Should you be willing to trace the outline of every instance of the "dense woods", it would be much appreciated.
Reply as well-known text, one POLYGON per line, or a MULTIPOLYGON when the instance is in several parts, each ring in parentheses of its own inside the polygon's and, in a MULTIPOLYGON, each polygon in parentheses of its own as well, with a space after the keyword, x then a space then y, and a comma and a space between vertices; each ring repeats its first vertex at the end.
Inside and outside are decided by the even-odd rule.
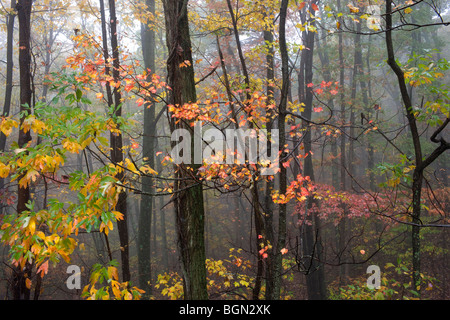
POLYGON ((0 294, 2 300, 108 299, 205 300, 441 300, 450 298, 449 256, 450 244, 449 130, 450 114, 449 78, 450 4, 444 0, 359 1, 325 0, 33 0, 1 0, 0 15, 1 100, 0 145, 0 294))

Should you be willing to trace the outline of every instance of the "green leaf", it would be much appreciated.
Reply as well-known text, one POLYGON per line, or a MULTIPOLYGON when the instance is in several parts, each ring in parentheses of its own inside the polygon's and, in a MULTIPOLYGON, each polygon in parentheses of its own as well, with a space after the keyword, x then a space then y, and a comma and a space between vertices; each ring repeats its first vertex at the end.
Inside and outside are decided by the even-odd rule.
POLYGON ((385 299, 384 295, 380 292, 377 292, 375 295, 375 300, 385 300, 385 299))
POLYGON ((81 90, 79 89, 77 89, 76 92, 76 100, 79 101, 81 100, 82 95, 83 95, 81 90))

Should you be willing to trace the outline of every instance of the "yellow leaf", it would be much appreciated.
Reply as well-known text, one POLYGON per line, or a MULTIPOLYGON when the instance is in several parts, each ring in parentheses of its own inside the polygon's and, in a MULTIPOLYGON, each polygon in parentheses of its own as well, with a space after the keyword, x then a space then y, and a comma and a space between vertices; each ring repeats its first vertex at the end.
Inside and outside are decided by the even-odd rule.
POLYGON ((63 148, 72 153, 79 153, 79 151, 83 149, 81 145, 79 143, 68 138, 67 138, 62 141, 63 148))
POLYGON ((140 168, 140 172, 141 171, 147 174, 153 175, 157 175, 158 173, 158 172, 154 170, 148 165, 144 165, 144 166, 140 168))
POLYGON ((0 130, 6 135, 4 136, 8 136, 11 134, 13 127, 17 128, 18 127, 18 123, 15 120, 7 118, 3 118, 1 123, 0 124, 0 130))
POLYGON ((34 182, 36 181, 36 177, 39 176, 39 172, 33 169, 27 171, 26 175, 22 177, 19 181, 19 186, 22 188, 26 188, 30 182, 34 182))
POLYGON ((0 162, 0 176, 1 178, 5 178, 9 175, 11 167, 8 165, 6 165, 0 162))
POLYGON ((355 7, 351 4, 348 4, 347 6, 350 10, 351 13, 357 13, 359 12, 359 8, 355 7))
POLYGON ((42 134, 43 130, 47 129, 47 127, 45 123, 38 119, 33 119, 33 122, 31 124, 31 129, 35 132, 39 134, 42 134))
POLYGON ((67 253, 62 250, 59 250, 58 252, 62 258, 63 258, 66 263, 70 263, 70 258, 67 254, 67 253))
POLYGON ((134 173, 139 175, 139 172, 133 162, 128 158, 127 159, 126 157, 125 162, 127 169, 134 173))
POLYGON ((131 293, 127 291, 126 292, 124 296, 124 300, 132 300, 133 298, 131 293))
POLYGON ((410 14, 413 10, 409 7, 405 9, 404 12, 406 14, 410 14))
POLYGON ((397 186, 400 182, 400 178, 398 176, 397 178, 391 179, 387 181, 388 186, 393 187, 397 186))
POLYGON ((30 218, 30 220, 28 224, 28 227, 27 227, 31 235, 33 235, 35 231, 36 227, 36 219, 37 218, 34 217, 30 218))
POLYGON ((107 272, 108 276, 112 279, 118 280, 118 272, 117 268, 116 268, 112 266, 111 266, 107 268, 107 272))
POLYGON ((41 231, 38 231, 37 234, 37 236, 43 240, 47 239, 46 238, 45 234, 41 231))
POLYGON ((117 211, 111 211, 114 215, 117 221, 118 220, 123 220, 123 214, 121 212, 117 211))
MULTIPOLYGON (((121 292, 118 287, 118 285, 113 285, 112 288, 113 293, 116 299, 120 300, 121 298, 121 292)), ((112 283, 115 282, 117 281, 112 281, 112 283)))

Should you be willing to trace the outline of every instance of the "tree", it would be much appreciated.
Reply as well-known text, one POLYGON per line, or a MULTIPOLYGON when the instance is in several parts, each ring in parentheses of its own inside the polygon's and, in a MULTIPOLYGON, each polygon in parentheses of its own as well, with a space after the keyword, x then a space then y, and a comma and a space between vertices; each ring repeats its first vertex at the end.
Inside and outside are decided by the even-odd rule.
MULTIPOLYGON (((321 231, 319 219, 310 214, 311 224, 307 224, 303 225, 304 231, 304 247, 305 253, 310 259, 307 269, 307 273, 308 295, 309 299, 316 300, 325 298, 324 277, 324 273, 323 266, 320 262, 322 252, 320 231, 321 231)), ((306 35, 305 44, 308 49, 303 51, 302 60, 304 67, 304 86, 306 85, 304 100, 305 109, 302 115, 305 119, 310 120, 312 116, 313 91, 312 87, 308 87, 308 84, 313 82, 313 57, 315 36, 315 32, 309 31, 306 35)), ((312 159, 313 158, 311 141, 312 129, 309 122, 304 121, 303 126, 305 130, 304 143, 305 148, 304 171, 304 175, 310 177, 311 181, 315 181, 312 159)), ((312 197, 308 197, 307 202, 306 211, 311 210, 315 201, 312 197)), ((318 5, 313 1, 310 7, 310 11, 316 11, 318 5)), ((309 25, 314 26, 315 22, 312 18, 309 25)))
MULTIPOLYGON (((13 0, 11 2, 11 12, 7 16, 7 56, 6 60, 7 66, 6 76, 5 91, 6 89, 2 116, 6 117, 9 116, 10 110, 12 93, 13 85, 13 69, 14 65, 13 58, 13 51, 14 29, 15 13, 14 11, 17 3, 13 0)), ((4 133, 0 133, 0 150, 3 151, 5 150, 6 141, 6 137, 4 133)), ((1 180, 2 185, 3 184, 3 180, 1 180)), ((2 189, 3 185, 0 187, 2 189)))
MULTIPOLYGON (((176 177, 174 192, 175 196, 174 201, 176 213, 177 232, 183 272, 185 299, 194 299, 199 300, 208 298, 206 281, 204 230, 204 210, 202 185, 197 176, 199 165, 194 163, 192 155, 190 164, 182 164, 175 167, 176 177)), ((170 88, 170 102, 176 109, 186 104, 197 102, 192 56, 192 49, 190 37, 187 6, 188 0, 163 0, 166 28, 166 40, 169 56, 167 61, 168 79, 168 84, 170 88)), ((191 126, 182 122, 177 122, 171 119, 171 129, 172 133, 177 127, 192 130, 191 126)), ((194 134, 190 135, 194 140, 194 134)))
MULTIPOLYGON (((127 195, 126 191, 122 191, 119 195, 117 206, 117 210, 122 213, 124 218, 117 222, 120 241, 121 258, 122 266, 122 277, 124 282, 130 281, 129 252, 128 225, 127 220, 127 195)), ((120 69, 119 50, 117 28, 117 20, 115 8, 115 0, 109 0, 110 22, 111 46, 113 63, 112 64, 112 76, 115 82, 116 83, 120 83, 120 69)), ((114 165, 122 162, 124 158, 123 153, 123 147, 122 132, 111 132, 110 136, 111 150, 111 161, 114 165)), ((111 116, 116 123, 122 115, 122 100, 120 88, 116 85, 112 93, 114 98, 113 112, 111 116)), ((119 181, 124 182, 124 172, 119 172, 117 176, 119 181)), ((119 128, 121 124, 117 123, 119 128)))
MULTIPOLYGON (((16 7, 18 13, 19 27, 19 51, 20 91, 20 124, 22 125, 28 113, 31 109, 32 103, 31 74, 31 18, 32 0, 19 0, 16 7)), ((19 267, 15 270, 13 286, 14 299, 20 300, 24 299, 26 300, 30 299, 30 290, 26 283, 31 275, 31 266, 28 262, 24 268, 19 267)), ((18 190, 17 211, 19 214, 27 210, 27 205, 30 199, 30 190, 28 185, 24 187, 19 185, 18 190)), ((18 143, 19 147, 26 149, 31 139, 31 132, 23 130, 19 130, 18 143)))
MULTIPOLYGON (((289 59, 286 41, 286 22, 289 0, 282 0, 280 10, 279 39, 282 68, 282 84, 280 102, 278 109, 279 113, 278 118, 278 125, 280 141, 279 140, 280 163, 279 183, 281 194, 286 194, 287 188, 287 171, 284 162, 286 159, 286 154, 285 150, 286 144, 286 135, 285 131, 286 121, 286 112, 290 82, 289 65, 289 59)), ((278 237, 275 252, 273 259, 273 279, 267 279, 273 281, 272 287, 273 293, 266 298, 279 300, 281 292, 281 280, 283 255, 281 250, 285 248, 286 244, 286 232, 287 207, 286 203, 280 203, 279 208, 278 237)))
MULTIPOLYGON (((13 11, 7 15, 7 55, 6 59, 7 67, 6 76, 5 91, 6 89, 2 115, 4 117, 10 116, 9 115, 11 107, 11 101, 13 85, 13 69, 14 65, 13 58, 13 48, 14 30, 15 12, 13 11)), ((4 152, 6 144, 6 135, 2 132, 0 132, 0 152, 4 152)), ((3 190, 4 186, 4 179, 0 178, 0 190, 3 190)), ((11 2, 11 10, 15 10, 16 2, 13 0, 11 2)), ((0 205, 2 209, 4 207, 0 205)))
MULTIPOLYGON (((142 176, 142 189, 143 193, 141 197, 138 238, 139 276, 139 283, 141 288, 145 290, 147 295, 151 294, 151 287, 149 284, 151 277, 151 250, 150 246, 153 203, 153 196, 150 195, 154 193, 154 179, 150 176, 142 176)), ((151 81, 152 75, 155 71, 155 33, 151 25, 154 18, 155 10, 155 4, 153 0, 146 1, 147 10, 147 14, 153 16, 145 23, 141 23, 141 41, 144 60, 144 64, 147 74, 147 81, 151 81)), ((155 104, 152 98, 146 100, 144 111, 143 153, 144 163, 152 168, 155 168, 155 135, 156 131, 155 110, 155 104)))
POLYGON ((414 109, 411 101, 411 97, 408 91, 407 84, 404 71, 396 60, 392 36, 393 28, 392 16, 393 17, 392 1, 386 1, 385 9, 386 17, 386 35, 387 63, 393 71, 396 76, 403 103, 404 106, 414 150, 414 170, 412 176, 412 184, 411 189, 412 195, 412 199, 411 203, 412 207, 412 243, 413 285, 416 292, 420 292, 421 278, 420 273, 421 257, 420 259, 421 244, 420 233, 422 222, 421 223, 422 200, 421 200, 424 175, 424 170, 429 166, 442 154, 450 148, 450 143, 440 134, 446 127, 450 121, 448 117, 435 129, 430 138, 431 142, 439 144, 428 156, 424 157, 417 120, 414 113, 414 109))

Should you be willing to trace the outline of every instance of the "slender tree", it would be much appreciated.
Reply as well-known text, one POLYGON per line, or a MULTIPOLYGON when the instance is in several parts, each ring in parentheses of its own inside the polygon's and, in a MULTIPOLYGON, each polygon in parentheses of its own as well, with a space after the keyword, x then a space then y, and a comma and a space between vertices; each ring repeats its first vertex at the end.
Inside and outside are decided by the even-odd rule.
MULTIPOLYGON (((129 252, 128 225, 127 218, 127 194, 123 189, 119 195, 116 209, 123 214, 123 219, 118 221, 117 222, 120 244, 122 271, 122 277, 124 282, 130 281, 129 252)), ((113 78, 116 83, 120 83, 120 69, 119 50, 117 28, 117 21, 115 5, 115 0, 109 0, 110 24, 111 47, 113 63, 112 64, 112 74, 113 78)), ((111 160, 113 164, 117 164, 123 161, 123 139, 121 133, 111 133, 110 135, 111 155, 111 160)), ((112 92, 114 99, 114 110, 112 115, 113 119, 117 119, 122 116, 122 100, 120 88, 116 86, 112 92)), ((116 176, 119 181, 123 183, 125 178, 124 171, 120 171, 116 176)))
POLYGON ((421 238, 420 234, 421 226, 421 204, 422 188, 424 177, 424 170, 429 166, 442 154, 450 148, 450 143, 440 134, 446 127, 450 121, 448 117, 433 133, 430 137, 430 141, 439 145, 425 158, 420 139, 420 135, 416 118, 414 112, 410 94, 408 91, 404 72, 396 60, 392 35, 393 23, 392 18, 393 14, 392 1, 386 1, 385 8, 386 29, 385 30, 386 37, 387 59, 388 64, 395 74, 401 95, 407 119, 414 151, 414 160, 415 166, 412 177, 412 184, 411 188, 412 194, 412 244, 413 286, 416 292, 420 293, 421 275, 421 238))
MULTIPOLYGON (((145 290, 147 295, 151 295, 151 287, 149 283, 151 278, 151 248, 150 246, 153 203, 154 182, 152 176, 146 175, 142 177, 142 190, 139 219, 138 240, 138 251, 139 281, 140 287, 145 290)), ((156 128, 155 117, 155 105, 150 97, 144 105, 144 111, 143 154, 144 164, 154 168, 155 164, 155 132, 156 128)), ((141 23, 141 42, 145 68, 147 71, 147 81, 151 81, 152 75, 155 70, 155 33, 153 29, 149 24, 153 23, 149 17, 148 22, 141 23)), ((146 0, 147 14, 153 17, 155 13, 155 0, 146 0)))
MULTIPOLYGON (((184 299, 204 300, 208 298, 206 279, 204 230, 205 218, 203 198, 203 187, 197 176, 199 165, 195 163, 193 155, 190 164, 185 163, 175 166, 176 176, 174 189, 175 195, 174 203, 175 207, 178 241, 180 251, 184 283, 184 299)), ((166 41, 169 54, 167 62, 168 78, 168 84, 171 88, 170 95, 170 103, 175 107, 179 107, 187 103, 197 102, 192 55, 192 48, 189 28, 187 0, 163 0, 166 29, 166 41)), ((176 122, 171 118, 171 128, 172 132, 177 128, 183 128, 192 131, 192 126, 183 122, 176 122)), ((191 131, 192 145, 194 141, 194 135, 191 131)))
MULTIPOLYGON (((20 122, 21 126, 27 114, 31 109, 32 99, 31 76, 31 18, 32 0, 19 0, 16 7, 19 24, 19 52, 20 92, 20 109, 21 115, 20 122)), ((16 268, 13 281, 13 295, 15 300, 30 300, 30 288, 26 286, 26 278, 30 279, 31 273, 31 265, 27 262, 22 270, 20 266, 16 268)), ((30 199, 30 190, 28 186, 22 188, 19 184, 18 188, 17 209, 18 215, 26 210, 26 205, 30 199)), ((25 132, 23 129, 19 129, 18 144, 20 148, 26 148, 31 139, 31 135, 30 131, 25 132)))
MULTIPOLYGON (((285 150, 286 146, 286 134, 285 130, 286 124, 286 112, 290 82, 289 67, 289 59, 286 41, 286 25, 287 13, 289 0, 282 0, 280 10, 279 35, 279 41, 282 66, 282 83, 278 120, 279 140, 280 162, 279 185, 280 194, 286 194, 287 188, 287 171, 284 165, 287 156, 285 150)), ((269 299, 279 299, 281 294, 281 287, 282 265, 283 257, 281 250, 286 246, 286 220, 287 208, 286 203, 279 203, 278 214, 278 236, 273 259, 273 292, 269 299)))
MULTIPOLYGON (((303 241, 304 253, 308 258, 306 275, 308 294, 308 298, 312 300, 320 300, 325 299, 324 275, 323 264, 320 262, 321 258, 321 253, 320 220, 312 213, 307 213, 313 209, 314 204, 318 205, 317 201, 311 196, 308 196, 305 215, 312 221, 302 226, 303 230, 303 241)), ((304 151, 306 156, 304 160, 304 176, 309 176, 311 181, 315 182, 314 173, 314 169, 312 161, 312 127, 310 121, 312 119, 313 89, 306 84, 313 83, 313 65, 315 33, 310 31, 304 37, 307 50, 303 50, 301 62, 303 65, 304 77, 303 75, 304 82, 302 85, 305 91, 303 103, 304 103, 304 110, 302 115, 305 120, 303 122, 303 127, 305 131, 303 139, 304 151)), ((309 9, 314 11, 313 7, 317 5, 317 1, 313 0, 309 9)), ((311 26, 315 26, 315 19, 308 19, 311 26)))

